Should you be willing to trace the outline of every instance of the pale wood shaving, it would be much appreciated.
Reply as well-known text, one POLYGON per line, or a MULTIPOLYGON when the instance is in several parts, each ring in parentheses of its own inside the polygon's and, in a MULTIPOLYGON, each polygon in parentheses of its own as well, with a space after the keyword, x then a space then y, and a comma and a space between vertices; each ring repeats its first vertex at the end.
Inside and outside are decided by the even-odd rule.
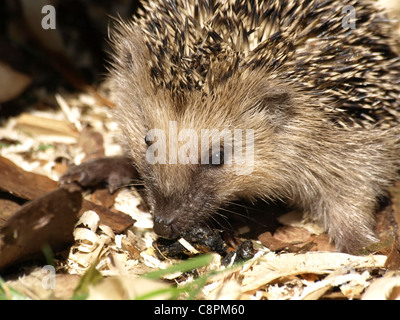
POLYGON ((370 267, 379 268, 383 268, 386 260, 386 256, 379 255, 358 257, 342 253, 322 252, 310 252, 303 254, 294 254, 290 253, 279 255, 271 252, 261 258, 259 264, 255 265, 252 269, 242 273, 243 278, 242 285, 242 291, 244 292, 256 290, 278 279, 290 276, 299 275, 306 273, 321 274, 328 274, 335 270, 346 267, 359 268, 365 268, 370 267))

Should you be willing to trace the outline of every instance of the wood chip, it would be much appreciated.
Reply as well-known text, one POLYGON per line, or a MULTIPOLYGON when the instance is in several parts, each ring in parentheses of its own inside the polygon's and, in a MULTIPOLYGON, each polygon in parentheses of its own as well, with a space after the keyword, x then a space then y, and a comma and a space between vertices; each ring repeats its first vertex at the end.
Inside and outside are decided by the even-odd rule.
MULTIPOLYGON (((23 199, 32 200, 56 189, 58 183, 45 176, 25 171, 6 158, 0 156, 0 189, 3 190, 23 199)), ((80 215, 87 211, 92 210, 96 212, 99 215, 101 223, 110 226, 115 233, 121 233, 132 225, 135 221, 128 215, 121 212, 114 212, 102 206, 98 205, 86 200, 84 200, 82 204, 82 209, 79 214, 80 215)))
POLYGON ((0 231, 0 269, 3 269, 17 262, 26 260, 40 256, 43 246, 48 245, 55 252, 63 248, 68 244, 73 242, 72 230, 77 219, 77 215, 82 206, 82 197, 80 193, 70 193, 65 190, 59 189, 26 204, 10 218, 6 222, 0 231))
POLYGON ((256 290, 278 279, 290 276, 299 275, 306 273, 323 274, 328 274, 335 270, 346 267, 359 268, 383 268, 387 257, 382 255, 366 256, 355 256, 342 253, 324 252, 309 252, 305 254, 293 254, 291 253, 280 255, 273 253, 269 253, 262 257, 260 264, 253 266, 253 268, 243 273, 242 291, 244 292, 256 290))
POLYGON ((79 134, 77 131, 73 130, 71 126, 68 122, 59 120, 51 119, 40 117, 25 113, 21 115, 17 118, 17 122, 16 127, 22 131, 26 131, 32 134, 39 135, 64 136, 78 138, 79 134))
POLYGON ((381 278, 374 280, 370 286, 362 297, 363 300, 400 300, 400 275, 389 274, 381 278))
POLYGON ((15 165, 12 161, 0 156, 0 189, 3 190, 23 199, 32 200, 45 194, 57 188, 57 182, 54 181, 45 176, 29 172, 26 171, 15 165))

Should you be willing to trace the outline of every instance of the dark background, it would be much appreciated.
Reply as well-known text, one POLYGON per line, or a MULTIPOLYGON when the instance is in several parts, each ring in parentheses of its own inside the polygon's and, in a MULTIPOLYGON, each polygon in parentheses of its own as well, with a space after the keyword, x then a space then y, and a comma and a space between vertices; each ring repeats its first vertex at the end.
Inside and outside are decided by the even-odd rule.
POLYGON ((137 0, 14 0, 0 0, 0 63, 31 78, 31 84, 22 90, 18 96, 6 101, 0 101, 0 119, 17 114, 35 102, 44 95, 56 92, 61 88, 68 91, 83 90, 87 84, 95 88, 104 80, 107 71, 106 68, 110 50, 107 40, 108 29, 112 23, 111 17, 119 16, 124 19, 130 19, 137 11, 140 5, 137 0), (56 30, 47 31, 39 27, 39 33, 32 28, 32 23, 38 25, 45 14, 41 13, 42 6, 48 4, 53 5, 56 10, 56 30), (55 49, 48 32, 54 32, 62 41, 62 50, 55 49), (38 97, 38 91, 42 96, 38 97))

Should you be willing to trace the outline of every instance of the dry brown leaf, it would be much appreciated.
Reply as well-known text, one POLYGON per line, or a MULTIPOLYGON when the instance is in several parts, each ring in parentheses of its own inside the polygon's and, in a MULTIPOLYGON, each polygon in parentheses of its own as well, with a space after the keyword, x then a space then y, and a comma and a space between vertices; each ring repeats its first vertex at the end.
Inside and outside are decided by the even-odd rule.
POLYGON ((274 238, 283 242, 294 243, 292 242, 299 243, 304 242, 308 240, 311 236, 310 232, 303 228, 299 227, 286 226, 282 226, 277 229, 273 234, 274 238))
POLYGON ((78 144, 82 149, 86 155, 85 159, 82 161, 87 161, 87 160, 99 158, 105 156, 104 141, 102 134, 92 129, 85 127, 79 135, 78 144))
MULTIPOLYGON (((397 182, 390 190, 391 197, 393 210, 393 216, 397 224, 397 226, 400 226, 400 182, 397 182)), ((400 238, 400 231, 398 227, 397 233, 398 231, 398 235, 400 238)))
POLYGON ((15 70, 11 66, 0 61, 0 104, 11 100, 19 96, 32 82, 32 78, 29 76, 15 70))
POLYGON ((260 234, 258 237, 258 239, 261 243, 272 251, 280 251, 284 249, 289 247, 292 244, 285 242, 280 241, 282 240, 275 239, 271 233, 272 232, 267 232, 260 234))
POLYGON ((391 250, 387 256, 387 259, 384 266, 390 270, 399 270, 400 268, 400 245, 396 238, 393 242, 391 249, 391 250))
POLYGON ((92 194, 90 200, 94 203, 98 204, 106 208, 110 208, 114 205, 115 199, 118 195, 119 191, 118 190, 111 194, 108 189, 96 189, 92 194))
POLYGON ((329 241, 329 237, 325 234, 317 235, 310 235, 306 229, 296 227, 284 226, 284 230, 281 232, 277 228, 278 236, 273 235, 269 232, 266 232, 260 235, 259 235, 258 239, 261 243, 272 251, 278 251, 285 250, 291 252, 303 253, 309 251, 330 251, 334 252, 335 248, 333 244, 329 241))

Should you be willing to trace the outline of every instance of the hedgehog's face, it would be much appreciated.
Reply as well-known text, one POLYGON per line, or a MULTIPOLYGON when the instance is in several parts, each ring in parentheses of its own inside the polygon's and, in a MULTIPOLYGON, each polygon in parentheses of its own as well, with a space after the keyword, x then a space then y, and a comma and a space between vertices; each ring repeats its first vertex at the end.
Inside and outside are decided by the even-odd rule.
POLYGON ((284 131, 293 110, 292 96, 294 91, 286 89, 285 85, 266 79, 266 70, 241 70, 222 79, 207 77, 202 88, 174 88, 168 85, 163 86, 155 80, 157 73, 148 69, 151 58, 148 48, 141 39, 141 33, 122 27, 121 34, 115 41, 116 50, 115 69, 112 74, 115 86, 116 101, 120 107, 116 114, 124 133, 126 145, 148 192, 148 200, 154 215, 154 230, 163 237, 174 238, 189 228, 206 221, 221 207, 239 197, 253 198, 268 193, 270 188, 272 194, 279 185, 280 173, 279 149, 276 135, 278 131, 284 131), (203 133, 208 130, 210 136, 204 138, 203 133))
MULTIPOLYGON (((145 159, 142 158, 141 172, 148 195, 148 200, 154 216, 154 231, 161 236, 168 238, 175 238, 191 227, 208 221, 218 209, 228 201, 234 200, 241 189, 240 176, 251 174, 253 167, 252 140, 253 136, 248 133, 243 134, 243 138, 247 145, 242 147, 237 143, 230 141, 229 130, 221 131, 213 130, 214 136, 206 129, 197 131, 193 128, 189 129, 176 130, 172 120, 168 132, 149 130, 143 140, 146 145, 145 159)), ((236 139, 238 140, 239 130, 236 130, 236 139)))
MULTIPOLYGON (((153 109, 150 115, 146 113, 147 120, 143 134, 135 136, 136 142, 131 147, 131 153, 142 177, 148 194, 148 200, 154 216, 154 231, 165 238, 174 238, 191 227, 209 221, 217 211, 231 201, 244 197, 249 198, 255 197, 266 181, 272 183, 278 174, 273 172, 276 165, 276 156, 274 140, 276 126, 270 125, 279 115, 278 109, 271 113, 262 108, 261 103, 267 103, 263 94, 263 100, 238 101, 238 95, 231 94, 230 101, 227 93, 206 98, 199 93, 187 98, 188 106, 181 112, 171 112, 175 105, 165 96, 160 100, 151 102, 153 109), (266 176, 264 164, 266 158, 271 169, 271 177, 266 176)), ((271 94, 271 101, 276 104, 277 92, 286 98, 286 94, 275 90, 271 94)))

